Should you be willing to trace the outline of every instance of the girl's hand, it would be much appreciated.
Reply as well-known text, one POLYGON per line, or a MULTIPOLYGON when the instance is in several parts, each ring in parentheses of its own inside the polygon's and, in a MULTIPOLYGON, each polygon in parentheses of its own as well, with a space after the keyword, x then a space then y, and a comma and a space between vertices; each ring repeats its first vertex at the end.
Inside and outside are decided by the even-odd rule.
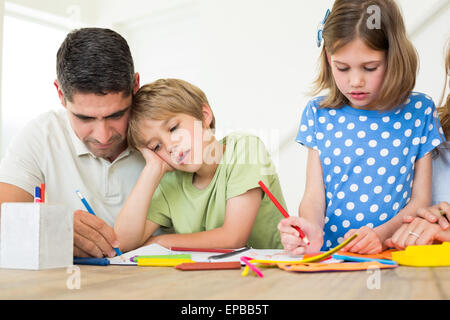
POLYGON ((448 232, 442 231, 439 225, 435 223, 431 223, 424 219, 419 217, 415 217, 411 223, 403 224, 394 234, 391 238, 387 239, 385 243, 388 247, 395 248, 400 250, 404 250, 407 246, 412 245, 425 245, 432 244, 436 240, 441 240, 448 232))
POLYGON ((278 226, 278 228, 281 234, 281 241, 285 250, 292 255, 299 255, 307 253, 314 253, 319 252, 323 244, 323 230, 316 225, 303 218, 294 216, 281 220, 278 226), (310 241, 310 245, 307 245, 299 236, 298 232, 292 227, 294 226, 299 227, 310 241))
POLYGON ((358 233, 358 236, 346 246, 341 250, 343 251, 362 254, 373 254, 380 253, 383 249, 383 243, 379 236, 374 229, 370 228, 364 225, 361 229, 351 229, 345 234, 344 239, 347 239, 353 235, 353 234, 358 233))
MULTIPOLYGON (((431 207, 425 208, 421 208, 417 210, 417 216, 422 218, 426 220, 431 223, 438 223, 444 232, 450 228, 449 220, 448 222, 447 218, 442 214, 445 213, 449 219, 450 217, 450 204, 446 202, 443 202, 438 204, 431 207)), ((404 216, 404 223, 411 223, 415 217, 411 216, 404 216)))
POLYGON ((142 147, 144 148, 138 148, 139 152, 140 151, 144 158, 147 166, 151 166, 154 169, 159 169, 159 172, 163 175, 167 172, 174 171, 174 168, 172 167, 164 160, 153 151, 147 147, 142 147))

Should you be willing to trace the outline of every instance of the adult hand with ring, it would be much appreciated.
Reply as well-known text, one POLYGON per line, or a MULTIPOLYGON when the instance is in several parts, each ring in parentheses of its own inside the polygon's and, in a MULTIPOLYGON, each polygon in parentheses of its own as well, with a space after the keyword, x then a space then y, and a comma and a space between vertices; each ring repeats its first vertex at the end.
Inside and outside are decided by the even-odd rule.
POLYGON ((416 217, 411 223, 407 224, 403 224, 394 234, 390 239, 387 239, 385 243, 388 247, 395 248, 399 250, 404 250, 407 246, 412 245, 425 245, 432 244, 435 239, 438 235, 441 230, 440 226, 435 223, 431 223, 426 220, 422 218, 416 217))
POLYGON ((412 231, 407 232, 411 235, 416 236, 414 237, 420 238, 420 235, 412 231))
POLYGON ((425 219, 431 223, 438 223, 441 227, 441 229, 445 231, 450 228, 449 218, 450 220, 450 204, 446 202, 442 202, 430 207, 418 209, 414 216, 409 215, 404 217, 404 223, 408 223, 412 222, 415 216, 420 217, 425 219))

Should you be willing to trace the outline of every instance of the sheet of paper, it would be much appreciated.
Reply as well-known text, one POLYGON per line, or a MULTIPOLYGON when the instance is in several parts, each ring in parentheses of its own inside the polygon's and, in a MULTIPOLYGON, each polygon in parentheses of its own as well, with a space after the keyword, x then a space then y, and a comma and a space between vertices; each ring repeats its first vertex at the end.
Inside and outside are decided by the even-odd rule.
MULTIPOLYGON (((258 260, 281 261, 297 261, 303 259, 303 255, 295 256, 291 256, 281 249, 251 249, 232 256, 220 259, 208 259, 212 256, 220 255, 222 253, 206 252, 182 251, 172 251, 157 244, 151 244, 123 254, 121 257, 108 258, 111 265, 127 265, 134 266, 138 264, 129 259, 135 256, 148 255, 163 255, 186 254, 190 254, 193 261, 200 262, 227 262, 240 261, 240 257, 245 256, 258 260), (125 261, 121 260, 123 256, 125 261)), ((323 261, 325 262, 323 263, 338 262, 341 260, 332 259, 323 261)))

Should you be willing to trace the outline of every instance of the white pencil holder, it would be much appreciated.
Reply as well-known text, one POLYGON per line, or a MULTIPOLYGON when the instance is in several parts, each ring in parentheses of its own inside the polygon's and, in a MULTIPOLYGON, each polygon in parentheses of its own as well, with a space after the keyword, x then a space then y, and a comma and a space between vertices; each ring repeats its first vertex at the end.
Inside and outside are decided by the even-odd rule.
POLYGON ((3 268, 36 270, 71 266, 73 263, 73 214, 63 205, 59 204, 37 203, 3 203, 1 207, 0 218, 1 216, 0 229, 0 267, 3 268))

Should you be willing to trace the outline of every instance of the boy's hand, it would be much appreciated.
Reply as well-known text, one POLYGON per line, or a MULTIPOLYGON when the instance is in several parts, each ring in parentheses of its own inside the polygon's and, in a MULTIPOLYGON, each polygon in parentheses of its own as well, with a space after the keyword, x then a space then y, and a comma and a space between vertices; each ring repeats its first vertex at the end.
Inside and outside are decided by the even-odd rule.
POLYGON ((167 172, 174 171, 174 168, 172 167, 165 161, 153 151, 147 147, 142 147, 144 148, 138 148, 139 152, 140 151, 144 158, 146 162, 146 164, 152 166, 154 169, 157 168, 159 169, 162 175, 163 175, 167 172))
POLYGON ((353 235, 353 234, 358 233, 358 236, 345 247, 341 250, 343 251, 362 254, 373 254, 380 253, 383 249, 383 243, 376 231, 364 225, 361 229, 351 229, 345 234, 344 239, 347 239, 353 235))
POLYGON ((285 250, 292 255, 299 255, 307 253, 314 253, 319 252, 323 244, 323 231, 316 225, 303 218, 293 216, 288 218, 281 220, 278 226, 281 236, 281 241, 285 250), (307 245, 299 236, 298 232, 292 227, 294 226, 299 227, 310 241, 310 245, 307 245))

